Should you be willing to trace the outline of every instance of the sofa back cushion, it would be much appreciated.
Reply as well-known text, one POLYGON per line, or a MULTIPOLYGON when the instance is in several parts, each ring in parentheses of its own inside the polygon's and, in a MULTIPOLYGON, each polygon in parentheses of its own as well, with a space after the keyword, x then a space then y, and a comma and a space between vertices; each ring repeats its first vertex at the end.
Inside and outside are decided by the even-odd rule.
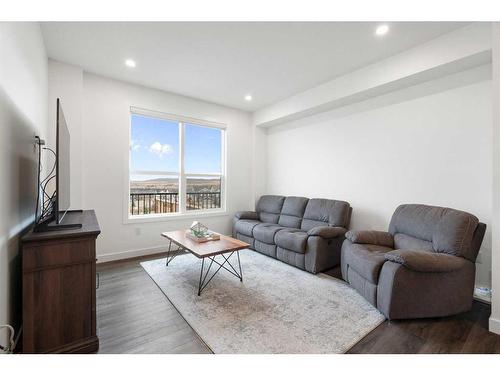
MULTIPOLYGON (((389 232, 395 236, 401 234, 432 244, 432 250, 438 253, 444 253, 457 256, 462 256, 474 262, 476 255, 472 247, 472 240, 474 232, 479 222, 478 218, 471 214, 461 211, 449 208, 416 204, 406 204, 398 207, 392 217, 389 228, 389 232)), ((409 241, 406 236, 404 241, 401 240, 395 243, 396 248, 407 249, 411 246, 415 246, 419 242, 409 241)))
POLYGON ((310 199, 307 203, 300 229, 307 231, 314 227, 328 225, 333 226, 338 226, 347 228, 347 224, 349 220, 349 203, 342 201, 333 200, 314 198, 316 199, 310 199))
POLYGON ((308 198, 300 197, 295 197, 291 196, 285 198, 279 219, 278 224, 285 227, 294 228, 300 228, 303 217, 308 200, 308 198))
POLYGON ((394 242, 394 249, 400 250, 420 250, 433 251, 433 245, 431 241, 424 240, 402 233, 396 233, 393 238, 394 242))
POLYGON ((263 222, 277 224, 285 198, 286 197, 274 195, 262 195, 259 200, 256 207, 256 211, 259 215, 259 220, 263 222))

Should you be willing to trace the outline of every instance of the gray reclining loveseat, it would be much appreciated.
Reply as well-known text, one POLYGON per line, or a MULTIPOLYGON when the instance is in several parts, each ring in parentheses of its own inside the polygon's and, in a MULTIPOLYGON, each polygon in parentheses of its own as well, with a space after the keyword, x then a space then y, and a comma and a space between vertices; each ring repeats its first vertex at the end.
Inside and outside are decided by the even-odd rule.
POLYGON ((342 201, 323 199, 310 199, 302 197, 288 197, 272 195, 265 195, 260 198, 256 206, 256 211, 245 211, 236 213, 234 220, 233 236, 250 244, 251 248, 259 252, 315 274, 340 264, 340 249, 350 221, 351 211, 349 203, 342 201))
POLYGON ((477 217, 468 213, 448 208, 413 204, 398 206, 392 217, 388 232, 374 231, 351 231, 346 234, 346 239, 342 246, 341 270, 343 278, 389 319, 436 317, 455 314, 469 310, 472 304, 475 276, 475 261, 485 233, 486 225, 478 221, 477 217))

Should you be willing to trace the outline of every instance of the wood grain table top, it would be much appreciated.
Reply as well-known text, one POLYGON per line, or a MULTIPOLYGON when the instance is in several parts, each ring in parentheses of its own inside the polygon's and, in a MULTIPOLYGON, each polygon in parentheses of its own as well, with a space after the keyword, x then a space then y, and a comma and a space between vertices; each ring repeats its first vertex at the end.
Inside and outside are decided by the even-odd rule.
POLYGON ((249 248, 249 244, 228 236, 220 235, 220 239, 218 240, 199 243, 185 236, 185 230, 177 230, 175 231, 164 232, 160 235, 167 238, 179 246, 190 252, 198 258, 203 258, 249 248))

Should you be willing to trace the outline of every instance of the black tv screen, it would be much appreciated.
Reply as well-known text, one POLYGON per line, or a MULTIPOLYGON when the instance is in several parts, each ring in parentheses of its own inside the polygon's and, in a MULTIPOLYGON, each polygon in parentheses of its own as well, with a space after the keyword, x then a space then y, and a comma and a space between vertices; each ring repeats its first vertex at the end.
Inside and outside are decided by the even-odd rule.
POLYGON ((60 225, 66 213, 70 207, 70 136, 59 97, 57 100, 56 120, 57 124, 56 147, 57 162, 56 167, 56 201, 55 206, 56 223, 60 225))

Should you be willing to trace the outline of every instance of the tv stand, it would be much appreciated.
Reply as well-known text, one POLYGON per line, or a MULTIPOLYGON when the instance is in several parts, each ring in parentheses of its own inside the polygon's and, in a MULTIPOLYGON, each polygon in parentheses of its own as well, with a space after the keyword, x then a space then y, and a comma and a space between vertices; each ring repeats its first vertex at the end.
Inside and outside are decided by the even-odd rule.
POLYGON ((88 353, 97 352, 99 343, 96 331, 96 288, 97 284, 95 243, 100 230, 94 210, 68 212, 64 218, 68 224, 79 224, 80 228, 27 233, 21 240, 22 247, 23 329, 23 353, 88 353))
POLYGON ((64 216, 64 223, 56 224, 55 219, 46 221, 38 224, 34 227, 33 231, 37 233, 44 232, 65 230, 78 229, 82 228, 82 222, 72 222, 79 216, 73 214, 82 214, 84 210, 68 210, 64 216))
POLYGON ((62 224, 48 223, 44 223, 42 224, 37 226, 34 231, 38 233, 41 232, 57 231, 61 230, 78 229, 82 228, 82 224, 62 224))

